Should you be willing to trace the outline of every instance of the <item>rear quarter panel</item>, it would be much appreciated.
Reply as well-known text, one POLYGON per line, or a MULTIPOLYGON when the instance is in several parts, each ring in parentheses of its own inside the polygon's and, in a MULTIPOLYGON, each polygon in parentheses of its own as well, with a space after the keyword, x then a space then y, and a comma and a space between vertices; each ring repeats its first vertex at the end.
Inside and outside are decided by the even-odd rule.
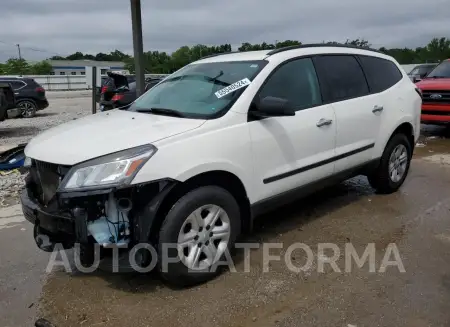
POLYGON ((402 80, 391 88, 379 94, 384 97, 385 114, 381 123, 379 139, 376 143, 376 150, 374 153, 376 157, 381 157, 388 142, 395 130, 403 123, 408 123, 412 125, 413 129, 415 142, 417 142, 420 135, 420 123, 421 99, 415 89, 415 85, 410 80, 405 73, 402 80))

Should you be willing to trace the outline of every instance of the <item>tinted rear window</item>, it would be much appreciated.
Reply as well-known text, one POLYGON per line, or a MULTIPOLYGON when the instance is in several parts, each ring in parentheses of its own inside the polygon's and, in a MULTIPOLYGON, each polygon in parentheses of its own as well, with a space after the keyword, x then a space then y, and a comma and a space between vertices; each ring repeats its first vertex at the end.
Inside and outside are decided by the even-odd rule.
POLYGON ((325 102, 334 102, 363 96, 368 94, 369 92, 368 86, 363 72, 360 65, 355 57, 351 55, 326 55, 314 57, 314 62, 321 86, 323 96, 325 102))
POLYGON ((400 81, 403 77, 401 73, 397 67, 394 63, 390 61, 385 59, 367 56, 359 56, 362 65, 368 81, 371 93, 376 93, 381 92, 391 87, 400 81))
POLYGON ((33 79, 28 78, 24 78, 23 80, 27 85, 32 86, 39 86, 39 84, 33 79))
POLYGON ((16 81, 9 81, 10 84, 13 89, 16 90, 24 87, 25 86, 27 85, 23 83, 25 82, 23 82, 19 80, 16 81))

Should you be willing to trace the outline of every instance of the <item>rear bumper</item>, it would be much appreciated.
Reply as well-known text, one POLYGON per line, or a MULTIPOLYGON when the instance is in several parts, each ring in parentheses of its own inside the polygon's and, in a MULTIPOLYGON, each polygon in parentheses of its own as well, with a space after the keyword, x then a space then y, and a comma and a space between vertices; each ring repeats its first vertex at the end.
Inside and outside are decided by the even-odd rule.
POLYGON ((47 99, 38 99, 40 100, 35 100, 37 106, 37 110, 42 110, 48 107, 49 105, 49 103, 47 99))

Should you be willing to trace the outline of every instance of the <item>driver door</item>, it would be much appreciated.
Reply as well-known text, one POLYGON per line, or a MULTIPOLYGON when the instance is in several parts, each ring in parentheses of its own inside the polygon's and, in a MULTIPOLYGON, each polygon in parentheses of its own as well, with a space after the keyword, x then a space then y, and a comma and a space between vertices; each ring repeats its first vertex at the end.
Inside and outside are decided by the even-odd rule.
POLYGON ((253 149, 254 187, 257 192, 255 202, 263 200, 332 175, 334 171, 334 164, 331 160, 335 154, 336 126, 334 109, 329 105, 323 104, 317 77, 311 58, 299 58, 282 64, 270 75, 259 91, 256 100, 269 96, 282 98, 288 100, 296 109, 296 116, 287 116, 273 117, 251 121, 249 125, 253 149))

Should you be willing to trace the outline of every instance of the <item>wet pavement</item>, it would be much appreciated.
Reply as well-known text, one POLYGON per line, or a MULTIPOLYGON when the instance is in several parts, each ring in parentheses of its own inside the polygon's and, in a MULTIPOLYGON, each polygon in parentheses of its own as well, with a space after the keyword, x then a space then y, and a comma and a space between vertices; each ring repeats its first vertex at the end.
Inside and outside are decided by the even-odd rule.
MULTIPOLYGON (((399 192, 388 196, 374 194, 364 178, 357 178, 323 191, 258 219, 253 233, 243 241, 263 243, 283 243, 283 249, 270 249, 271 255, 284 254, 289 245, 298 242, 308 245, 314 253, 311 270, 295 273, 287 269, 283 261, 270 261, 269 272, 263 273, 263 249, 251 250, 250 272, 244 272, 245 259, 241 253, 234 257, 237 272, 226 272, 210 283, 187 289, 174 289, 162 283, 154 273, 149 275, 65 272, 60 269, 45 275, 49 255, 38 251, 33 243, 31 225, 25 222, 14 206, 0 212, 0 326, 32 326, 32 317, 45 317, 58 327, 77 326, 245 326, 444 326, 450 325, 450 173, 450 133, 447 129, 426 127, 420 142, 424 146, 417 148, 408 178, 399 192), (369 243, 375 247, 375 273, 367 262, 359 269, 353 261, 352 269, 346 269, 345 248, 350 242, 360 257, 369 243), (340 272, 335 271, 326 263, 323 272, 318 271, 325 256, 318 253, 318 243, 334 243, 342 253, 336 263, 340 272), (383 272, 384 255, 388 249, 394 250, 393 243, 398 251, 404 271, 398 266, 390 266, 383 272)), ((303 266, 307 259, 304 251, 297 250, 292 253, 292 263, 297 266, 303 266)), ((388 258, 394 260, 395 253, 388 258)), ((325 251, 326 257, 332 253, 325 251)))

